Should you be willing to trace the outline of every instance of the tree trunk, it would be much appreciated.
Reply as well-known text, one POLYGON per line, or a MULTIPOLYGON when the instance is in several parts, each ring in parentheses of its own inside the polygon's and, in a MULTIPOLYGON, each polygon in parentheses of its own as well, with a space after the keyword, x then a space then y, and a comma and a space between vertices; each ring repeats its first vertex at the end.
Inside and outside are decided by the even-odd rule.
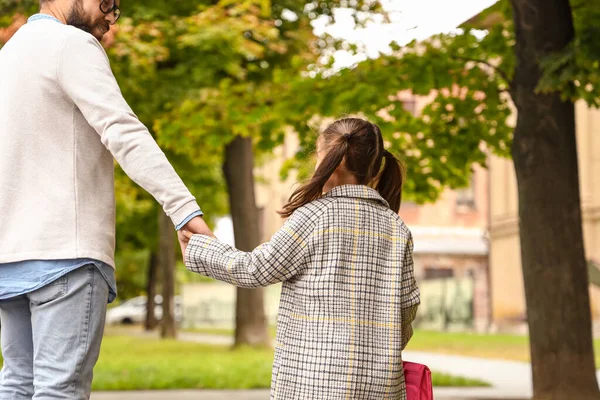
POLYGON ((518 183, 521 250, 530 339, 534 393, 534 399, 600 399, 595 373, 588 280, 583 241, 576 142, 574 104, 562 101, 558 93, 536 94, 535 89, 541 76, 540 62, 545 55, 562 49, 575 37, 569 0, 512 0, 516 35, 516 51, 517 61, 511 93, 518 111, 518 116, 512 151, 518 183))
MULTIPOLYGON (((253 170, 253 155, 252 142, 250 138, 243 138, 238 136, 226 147, 223 171, 227 182, 232 220, 233 221, 235 242, 237 248, 244 251, 251 251, 260 244, 258 211, 255 202, 253 170)), ((235 346, 248 345, 255 346, 270 345, 270 341, 264 309, 263 289, 249 289, 237 288, 236 311, 235 346)))
POLYGON ((169 217, 161 209, 159 212, 159 235, 158 258, 161 270, 163 271, 162 294, 162 303, 161 338, 176 338, 176 326, 174 312, 175 264, 176 260, 175 255, 175 244, 173 226, 169 217))
POLYGON ((156 252, 152 252, 150 256, 149 264, 148 268, 147 287, 147 301, 146 316, 145 320, 144 327, 146 331, 150 331, 155 329, 157 325, 157 320, 155 314, 155 301, 156 291, 158 259, 156 252))

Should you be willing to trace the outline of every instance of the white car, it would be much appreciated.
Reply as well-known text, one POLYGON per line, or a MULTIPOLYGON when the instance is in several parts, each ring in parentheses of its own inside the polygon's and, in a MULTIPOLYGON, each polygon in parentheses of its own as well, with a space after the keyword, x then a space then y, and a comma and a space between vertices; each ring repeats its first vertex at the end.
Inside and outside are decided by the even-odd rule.
MULTIPOLYGON (((139 296, 129 300, 118 306, 108 309, 106 317, 106 324, 112 325, 115 324, 131 324, 144 323, 146 316, 146 312, 147 296, 139 296)), ((183 315, 180 296, 175 296, 175 319, 178 324, 183 320, 183 315)), ((155 295, 155 307, 154 311, 156 319, 159 320, 162 318, 162 295, 155 295)))

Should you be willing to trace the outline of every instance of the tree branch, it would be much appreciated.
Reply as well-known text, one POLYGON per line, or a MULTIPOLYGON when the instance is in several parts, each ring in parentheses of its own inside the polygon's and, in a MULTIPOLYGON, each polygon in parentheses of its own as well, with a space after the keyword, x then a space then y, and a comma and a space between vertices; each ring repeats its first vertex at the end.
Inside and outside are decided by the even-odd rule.
POLYGON ((507 73, 503 70, 485 60, 476 59, 472 58, 457 56, 453 56, 455 59, 463 61, 469 61, 481 64, 483 64, 491 68, 503 78, 507 84, 510 89, 511 84, 511 80, 509 78, 507 73))

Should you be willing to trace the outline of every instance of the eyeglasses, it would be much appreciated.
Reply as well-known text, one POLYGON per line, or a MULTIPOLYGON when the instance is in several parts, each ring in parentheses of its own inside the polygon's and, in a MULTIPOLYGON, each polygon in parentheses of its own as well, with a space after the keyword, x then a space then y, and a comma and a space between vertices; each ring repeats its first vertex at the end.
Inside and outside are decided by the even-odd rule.
POLYGON ((102 0, 100 4, 100 9, 104 14, 108 14, 112 12, 114 16, 114 20, 111 24, 111 25, 116 23, 119 19, 121 15, 121 11, 119 7, 117 5, 116 0, 102 0))

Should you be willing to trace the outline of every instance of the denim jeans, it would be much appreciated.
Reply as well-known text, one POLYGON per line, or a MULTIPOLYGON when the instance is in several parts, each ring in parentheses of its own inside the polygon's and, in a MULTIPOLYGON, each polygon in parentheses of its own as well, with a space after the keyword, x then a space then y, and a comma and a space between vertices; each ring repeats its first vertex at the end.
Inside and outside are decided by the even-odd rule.
POLYGON ((90 264, 73 271, 44 287, 33 292, 9 299, 0 301, 1 346, 4 364, 0 374, 0 400, 54 400, 63 399, 78 400, 89 399, 94 366, 98 358, 104 327, 109 289, 106 281, 95 266, 90 264))

